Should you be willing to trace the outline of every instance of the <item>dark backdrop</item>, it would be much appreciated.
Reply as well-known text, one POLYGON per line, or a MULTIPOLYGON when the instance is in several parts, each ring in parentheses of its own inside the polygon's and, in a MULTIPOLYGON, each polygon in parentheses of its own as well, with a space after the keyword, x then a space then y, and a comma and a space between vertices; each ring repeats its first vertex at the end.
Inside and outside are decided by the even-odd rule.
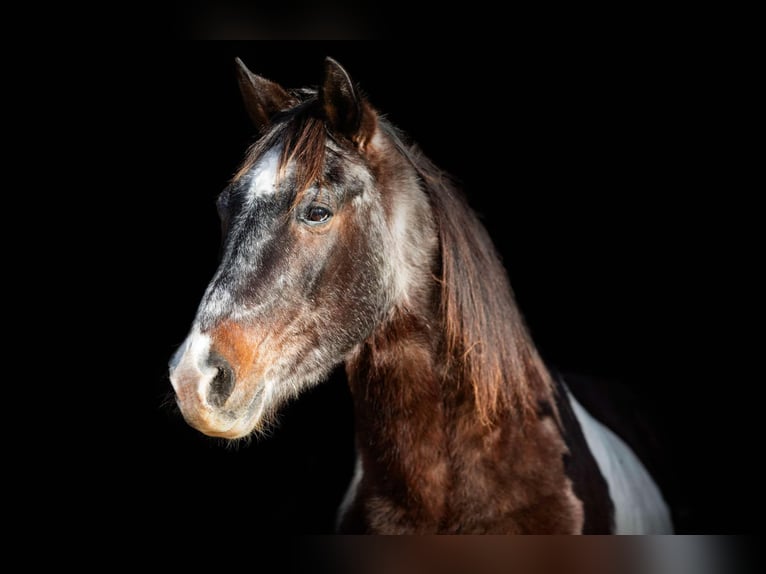
POLYGON ((131 394, 140 397, 139 414, 120 426, 118 469, 141 495, 135 507, 195 521, 204 512, 225 520, 241 516, 255 532, 322 533, 331 531, 334 512, 350 476, 353 423, 342 371, 289 406, 270 437, 230 448, 187 427, 168 399, 167 361, 187 333, 200 298, 216 267, 219 233, 214 201, 254 137, 235 84, 233 57, 240 56, 252 70, 291 88, 318 83, 325 54, 344 65, 377 109, 411 136, 437 164, 457 178, 482 218, 502 255, 521 309, 544 357, 559 370, 590 376, 622 398, 623 409, 644 412, 667 497, 671 498, 679 531, 718 534, 751 532, 755 520, 748 511, 753 474, 748 468, 753 412, 716 319, 726 313, 726 301, 717 297, 716 280, 730 268, 702 197, 719 189, 723 170, 714 166, 715 124, 696 69, 642 50, 545 55, 534 45, 510 55, 452 44, 394 52, 377 43, 187 44, 139 59, 122 70, 119 109, 104 121, 139 136, 128 157, 119 158, 132 188, 120 201, 127 220, 125 259, 131 264, 115 284, 125 292, 122 321, 134 328, 138 359, 120 366, 131 394))

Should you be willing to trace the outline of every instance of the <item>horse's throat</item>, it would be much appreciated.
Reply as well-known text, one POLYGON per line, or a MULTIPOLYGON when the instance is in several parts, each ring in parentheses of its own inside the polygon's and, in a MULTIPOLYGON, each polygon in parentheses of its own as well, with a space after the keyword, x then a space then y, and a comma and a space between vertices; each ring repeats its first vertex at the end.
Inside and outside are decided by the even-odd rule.
POLYGON ((356 441, 364 472, 363 488, 375 490, 362 493, 368 498, 375 497, 376 504, 385 506, 391 501, 407 501, 402 507, 380 513, 398 517, 402 523, 422 525, 424 531, 435 531, 445 509, 446 495, 450 487, 449 441, 444 400, 439 373, 439 362, 433 347, 434 343, 419 329, 414 329, 412 324, 400 326, 396 337, 381 331, 363 344, 353 359, 347 362, 347 372, 355 409, 356 441))

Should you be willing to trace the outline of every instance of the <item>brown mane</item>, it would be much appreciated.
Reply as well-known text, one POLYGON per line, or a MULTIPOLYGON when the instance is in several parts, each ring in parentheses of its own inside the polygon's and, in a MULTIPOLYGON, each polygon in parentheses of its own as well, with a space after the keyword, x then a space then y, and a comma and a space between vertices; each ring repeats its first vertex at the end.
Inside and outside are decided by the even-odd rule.
POLYGON ((507 274, 497 250, 483 225, 451 178, 432 163, 417 146, 404 144, 401 135, 388 125, 387 128, 398 148, 415 168, 431 201, 438 226, 441 251, 441 307, 445 323, 449 369, 458 369, 461 381, 470 381, 473 387, 477 412, 484 423, 491 423, 499 412, 510 411, 525 418, 533 414, 535 405, 532 388, 541 381, 540 363, 536 351, 515 301, 507 274))

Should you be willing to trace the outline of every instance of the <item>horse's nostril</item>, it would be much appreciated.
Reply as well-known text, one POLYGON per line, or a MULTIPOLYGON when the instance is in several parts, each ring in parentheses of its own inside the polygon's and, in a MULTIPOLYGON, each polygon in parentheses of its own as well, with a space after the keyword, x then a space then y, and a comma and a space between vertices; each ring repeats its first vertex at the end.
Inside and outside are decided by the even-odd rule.
POLYGON ((209 402, 214 406, 219 407, 223 405, 231 394, 234 388, 234 375, 232 369, 222 357, 218 356, 214 356, 208 361, 211 365, 217 367, 218 371, 214 378, 211 382, 208 397, 209 402))

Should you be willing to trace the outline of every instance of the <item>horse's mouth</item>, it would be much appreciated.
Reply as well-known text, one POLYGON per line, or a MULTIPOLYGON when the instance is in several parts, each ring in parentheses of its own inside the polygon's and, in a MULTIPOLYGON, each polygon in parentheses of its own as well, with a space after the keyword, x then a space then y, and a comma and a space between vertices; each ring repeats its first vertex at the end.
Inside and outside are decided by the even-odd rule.
MULTIPOLYGON (((250 402, 245 410, 245 415, 239 420, 246 420, 252 422, 256 422, 260 417, 263 412, 265 404, 265 384, 260 384, 256 389, 250 402)), ((251 425, 251 429, 255 425, 251 425)))
POLYGON ((265 384, 260 384, 255 390, 251 399, 245 408, 237 411, 227 409, 213 410, 210 415, 197 418, 185 417, 188 423, 201 433, 213 437, 231 439, 243 438, 248 435, 258 426, 264 410, 265 384))

